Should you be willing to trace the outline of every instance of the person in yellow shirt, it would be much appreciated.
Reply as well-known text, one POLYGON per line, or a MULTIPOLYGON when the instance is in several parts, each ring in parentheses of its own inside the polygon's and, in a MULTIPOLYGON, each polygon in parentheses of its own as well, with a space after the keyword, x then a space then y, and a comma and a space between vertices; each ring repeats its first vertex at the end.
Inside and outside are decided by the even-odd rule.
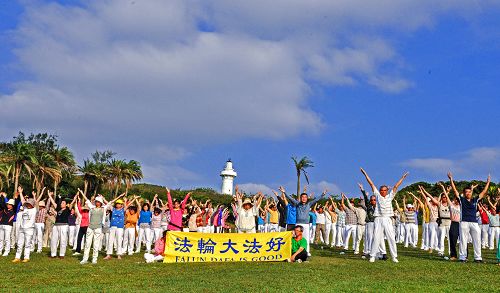
POLYGON ((279 212, 275 203, 274 202, 267 206, 266 204, 266 210, 269 214, 269 227, 268 232, 279 232, 279 212))
POLYGON ((125 215, 125 228, 123 248, 123 252, 128 251, 128 255, 132 255, 134 250, 134 246, 136 238, 137 230, 136 232, 137 223, 139 218, 139 214, 137 212, 137 207, 135 206, 130 206, 127 211, 125 215))

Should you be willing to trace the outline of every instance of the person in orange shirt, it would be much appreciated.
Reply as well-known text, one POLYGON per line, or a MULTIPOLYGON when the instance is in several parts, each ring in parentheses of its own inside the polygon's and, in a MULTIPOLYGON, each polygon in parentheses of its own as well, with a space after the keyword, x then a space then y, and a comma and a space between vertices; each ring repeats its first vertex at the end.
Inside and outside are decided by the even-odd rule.
POLYGON ((123 252, 128 251, 128 255, 132 255, 134 250, 134 246, 136 238, 137 230, 136 232, 137 223, 139 218, 139 214, 137 212, 137 206, 130 206, 127 211, 125 215, 125 228, 123 248, 123 252))

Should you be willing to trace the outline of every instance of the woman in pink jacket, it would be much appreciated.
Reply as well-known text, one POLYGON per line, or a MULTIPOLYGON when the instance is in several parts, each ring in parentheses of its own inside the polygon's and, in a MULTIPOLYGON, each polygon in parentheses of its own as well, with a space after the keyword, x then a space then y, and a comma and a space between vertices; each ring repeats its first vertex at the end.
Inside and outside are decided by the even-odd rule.
POLYGON ((169 224, 167 228, 170 231, 182 231, 183 228, 182 223, 182 219, 184 211, 186 207, 187 200, 189 199, 191 193, 187 194, 181 204, 177 199, 172 202, 170 191, 167 187, 167 191, 168 207, 170 211, 170 220, 169 224))

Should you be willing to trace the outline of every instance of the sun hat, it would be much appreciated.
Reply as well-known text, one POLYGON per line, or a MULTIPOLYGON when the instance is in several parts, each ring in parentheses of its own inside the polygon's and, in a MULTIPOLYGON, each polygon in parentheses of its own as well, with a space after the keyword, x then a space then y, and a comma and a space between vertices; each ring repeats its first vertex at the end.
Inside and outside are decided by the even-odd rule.
POLYGON ((15 200, 13 199, 9 199, 7 203, 9 205, 15 205, 15 200))
POLYGON ((115 203, 118 204, 124 204, 124 201, 122 199, 118 199, 118 201, 117 199, 115 203))
POLYGON ((25 203, 25 205, 29 204, 30 205, 33 207, 35 207, 35 199, 32 198, 28 199, 25 203))
POLYGON ((95 201, 100 202, 102 204, 104 204, 104 201, 102 197, 99 196, 95 198, 95 201))
POLYGON ((249 204, 253 206, 253 204, 251 200, 252 199, 246 198, 243 202, 243 204, 241 205, 249 204))

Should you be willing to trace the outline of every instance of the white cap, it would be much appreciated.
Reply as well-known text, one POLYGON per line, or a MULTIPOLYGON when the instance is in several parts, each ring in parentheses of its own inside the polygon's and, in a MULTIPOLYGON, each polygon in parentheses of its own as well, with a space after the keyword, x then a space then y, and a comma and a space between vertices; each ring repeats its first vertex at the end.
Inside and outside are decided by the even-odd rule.
POLYGON ((100 202, 102 204, 104 204, 104 201, 102 197, 100 196, 99 196, 95 198, 95 201, 100 202))
POLYGON ((13 199, 9 199, 7 203, 9 205, 15 205, 15 200, 13 199))
POLYGON ((412 208, 415 207, 411 204, 407 204, 407 208, 412 208))

